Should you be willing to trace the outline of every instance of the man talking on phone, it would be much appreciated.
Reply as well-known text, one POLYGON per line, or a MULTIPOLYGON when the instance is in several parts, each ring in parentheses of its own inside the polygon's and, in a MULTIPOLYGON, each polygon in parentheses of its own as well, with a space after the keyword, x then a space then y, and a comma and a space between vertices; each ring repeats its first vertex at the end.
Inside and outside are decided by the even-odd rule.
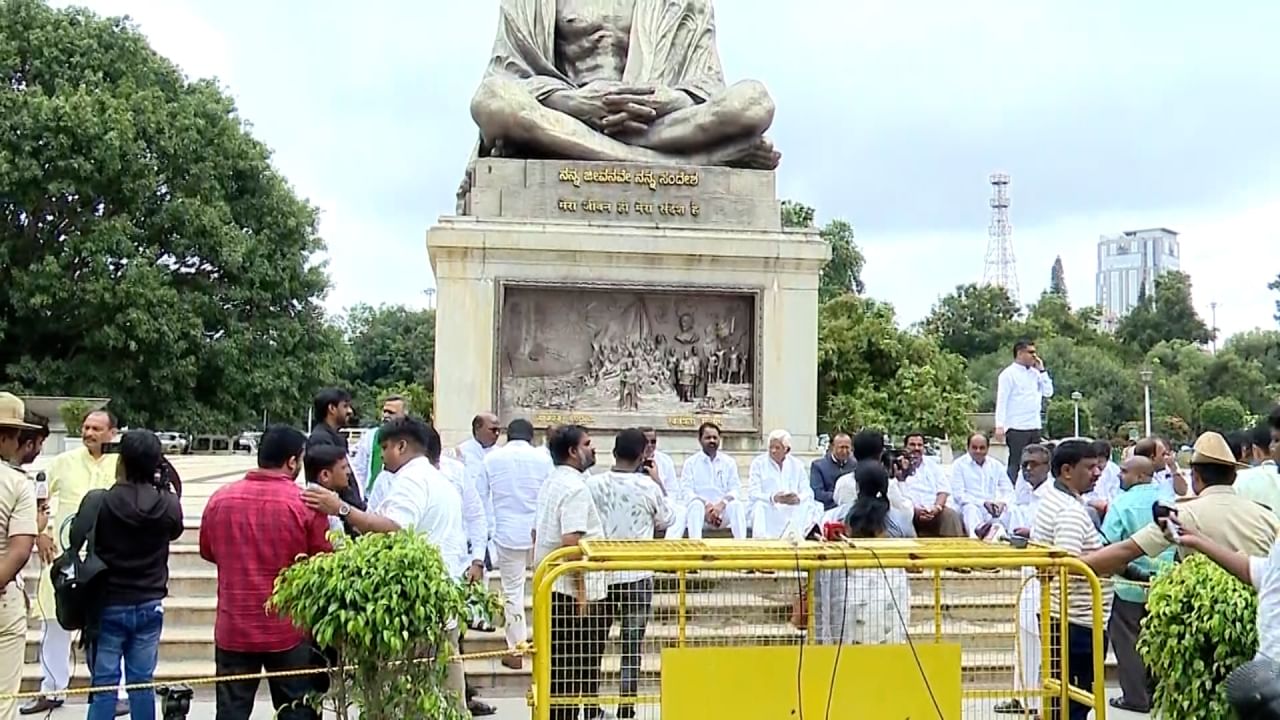
MULTIPOLYGON (((1042 418, 1042 401, 1054 395, 1054 386, 1034 343, 1027 339, 1020 339, 1013 346, 1014 361, 999 374, 997 386, 995 420, 995 440, 1006 442, 1009 458, 1021 458, 1024 447, 1041 442, 1042 418)), ((1006 468, 1011 482, 1016 482, 1018 463, 1010 462, 1006 468)))

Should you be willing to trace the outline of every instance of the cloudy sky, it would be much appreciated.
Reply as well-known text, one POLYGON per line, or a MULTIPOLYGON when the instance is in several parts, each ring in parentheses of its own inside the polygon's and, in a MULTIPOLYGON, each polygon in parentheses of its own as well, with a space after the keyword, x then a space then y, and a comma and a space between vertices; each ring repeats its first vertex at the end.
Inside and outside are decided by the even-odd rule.
MULTIPOLYGON (((955 0, 719 0, 717 11, 721 55, 728 78, 765 81, 780 107, 771 136, 785 155, 778 180, 781 195, 817 206, 820 220, 840 217, 852 222, 867 258, 868 293, 894 303, 903 322, 916 321, 955 284, 981 280, 989 217, 987 176, 995 169, 1011 173, 1015 251, 1023 301, 1033 300, 1047 284, 1054 256, 1062 255, 1073 302, 1092 304, 1098 235, 1161 225, 1182 233, 1183 268, 1192 274, 1197 304, 1208 321, 1210 302, 1218 302, 1218 324, 1225 335, 1258 326, 1273 327, 1276 295, 1265 287, 1280 271, 1280 190, 1280 66, 1274 55, 1274 29, 1280 25, 1280 3, 1225 2, 955 0)), ((157 49, 194 77, 217 76, 298 191, 322 209, 334 288, 326 302, 335 311, 356 302, 422 304, 432 283, 423 234, 439 215, 449 213, 475 136, 467 108, 492 44, 498 0, 266 0, 87 0, 98 13, 132 15, 157 49)))

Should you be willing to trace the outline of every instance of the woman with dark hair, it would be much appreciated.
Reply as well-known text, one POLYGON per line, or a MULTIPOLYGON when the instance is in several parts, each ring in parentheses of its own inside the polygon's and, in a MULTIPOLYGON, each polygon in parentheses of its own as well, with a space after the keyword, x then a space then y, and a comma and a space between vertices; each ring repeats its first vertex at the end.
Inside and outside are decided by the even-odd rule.
MULTIPOLYGON (((92 581, 100 604, 87 632, 86 657, 93 687, 113 687, 119 682, 122 663, 127 684, 144 684, 152 682, 158 657, 158 645, 163 622, 162 600, 167 596, 169 544, 183 533, 183 513, 178 497, 172 490, 159 439, 149 431, 135 430, 125 433, 120 441, 116 484, 107 490, 94 490, 89 495, 102 494, 97 516, 78 514, 73 522, 84 533, 89 525, 96 523, 95 552, 107 568, 92 581)), ((155 696, 152 690, 129 690, 131 714, 135 720, 149 720, 155 717, 155 696)), ((102 692, 91 695, 88 720, 104 720, 118 714, 115 693, 102 692)), ((94 505, 87 495, 81 509, 94 505)))
MULTIPOLYGON (((841 570, 821 572, 817 584, 817 616, 815 624, 819 642, 826 644, 894 644, 904 642, 909 608, 909 582, 905 570, 877 568, 873 570, 841 570)), ((851 504, 838 506, 828 517, 847 508, 843 519, 845 539, 870 540, 911 537, 892 511, 888 496, 890 477, 884 465, 877 460, 865 460, 858 463, 851 477, 846 475, 838 481, 835 493, 838 502, 849 495, 849 482, 855 483, 857 493, 851 504)), ((857 543, 860 547, 875 551, 875 542, 857 543)))

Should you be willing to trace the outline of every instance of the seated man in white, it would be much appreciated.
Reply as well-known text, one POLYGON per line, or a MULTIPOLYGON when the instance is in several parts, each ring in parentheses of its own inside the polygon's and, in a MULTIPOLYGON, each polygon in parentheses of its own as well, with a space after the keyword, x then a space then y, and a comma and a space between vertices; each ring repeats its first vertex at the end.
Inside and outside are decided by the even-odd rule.
POLYGON ((814 500, 808 474, 803 463, 791 455, 791 434, 784 430, 775 430, 769 436, 768 451, 754 458, 750 466, 748 486, 752 508, 752 536, 759 538, 792 538, 803 540, 822 517, 823 506, 814 500))
POLYGON ((989 445, 985 435, 977 433, 970 436, 966 454, 956 459, 952 467, 951 483, 962 509, 964 523, 971 537, 976 537, 978 527, 995 521, 1009 531, 1010 510, 1014 497, 1014 491, 1006 466, 988 455, 989 445))
POLYGON ((963 521, 951 498, 952 486, 943 469, 936 459, 926 457, 924 435, 912 432, 905 437, 906 455, 906 465, 898 469, 898 480, 904 495, 912 501, 915 531, 919 537, 965 537, 963 521))
POLYGON ((701 539, 704 529, 730 528, 735 539, 745 539, 748 531, 746 506, 738 497, 743 493, 735 460, 719 452, 720 440, 720 427, 709 422, 702 425, 698 432, 701 451, 690 456, 683 465, 680 481, 682 497, 676 500, 675 522, 668 528, 667 539, 681 538, 687 528, 689 539, 701 539))

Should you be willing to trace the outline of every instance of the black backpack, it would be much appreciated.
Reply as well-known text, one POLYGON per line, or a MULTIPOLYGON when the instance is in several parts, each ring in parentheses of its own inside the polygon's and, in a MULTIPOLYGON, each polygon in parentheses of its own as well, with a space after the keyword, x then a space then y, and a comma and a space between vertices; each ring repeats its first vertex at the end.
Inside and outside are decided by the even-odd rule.
POLYGON ((91 629, 98 614, 98 602, 93 593, 93 581, 102 572, 107 569, 105 564, 96 554, 96 524, 106 497, 106 490, 94 490, 85 495, 76 514, 71 521, 70 541, 64 551, 51 565, 51 580, 54 592, 57 622, 67 631, 83 631, 91 629))

